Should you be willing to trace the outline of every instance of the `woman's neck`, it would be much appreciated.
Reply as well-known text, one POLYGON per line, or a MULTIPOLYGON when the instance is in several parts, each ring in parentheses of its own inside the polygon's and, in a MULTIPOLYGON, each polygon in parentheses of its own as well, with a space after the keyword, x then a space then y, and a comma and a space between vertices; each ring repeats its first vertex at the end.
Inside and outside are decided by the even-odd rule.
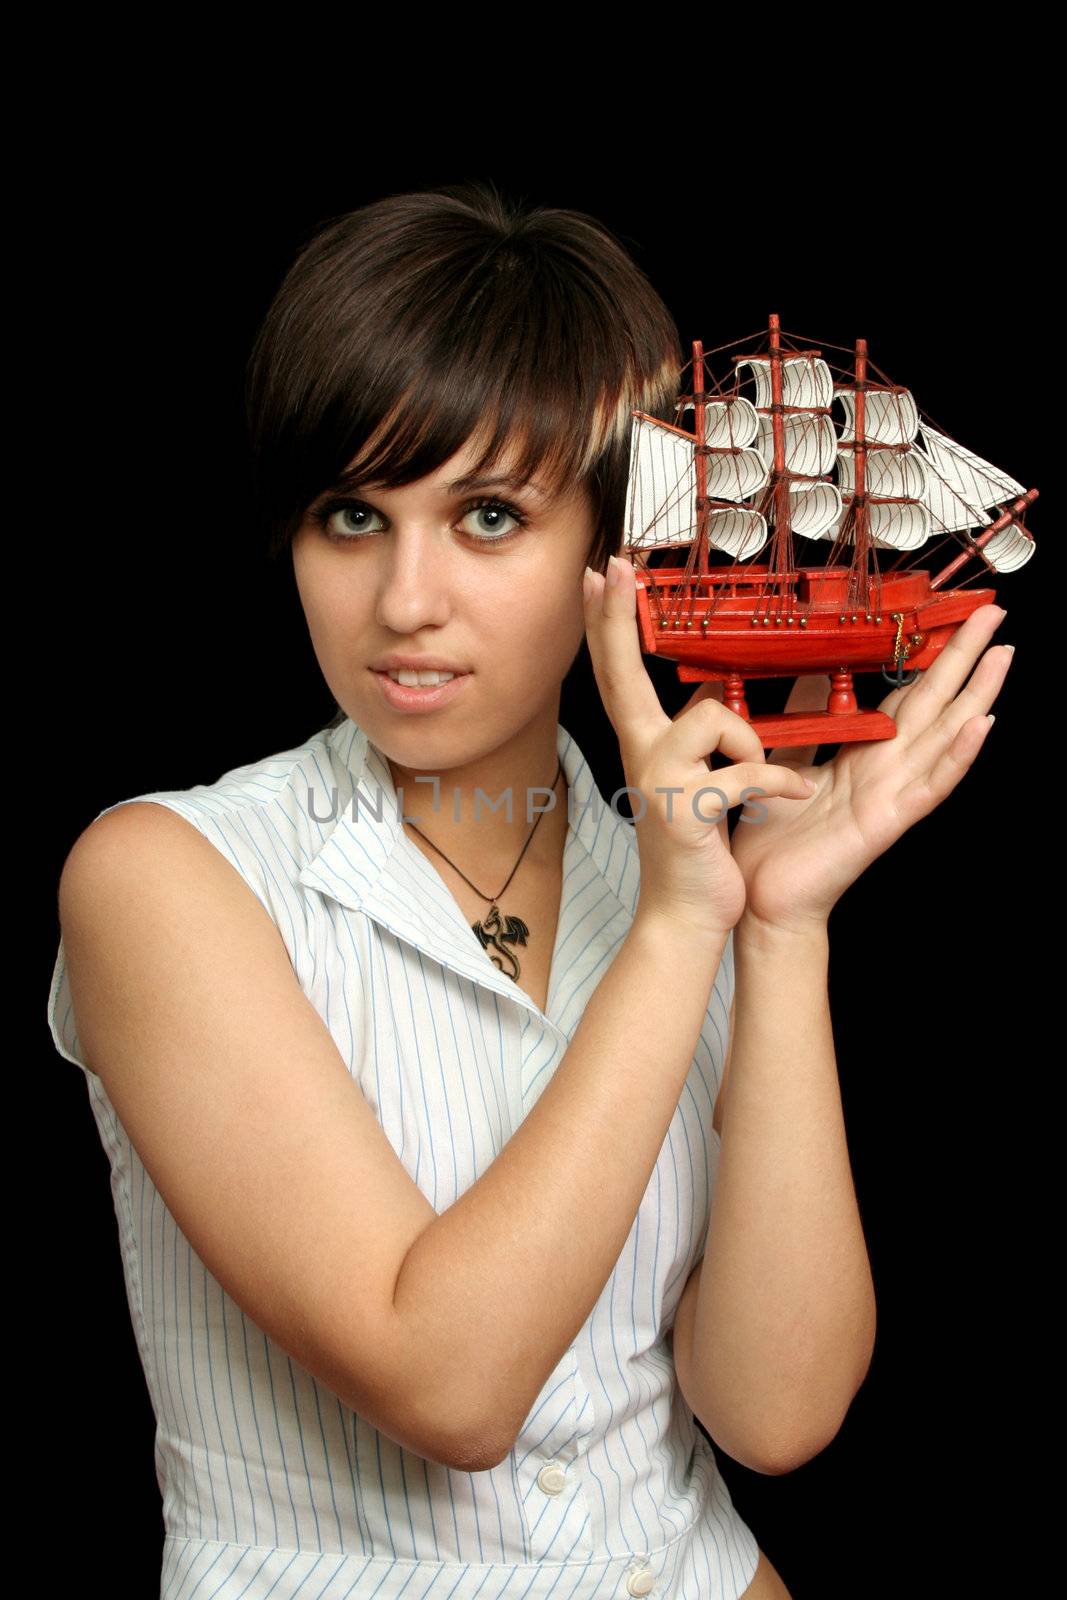
POLYGON ((568 823, 567 786, 557 751, 557 714, 526 727, 517 737, 475 762, 443 769, 408 767, 387 758, 402 815, 410 836, 417 830, 464 873, 489 891, 509 874, 526 845, 519 871, 557 866, 562 859, 568 823))

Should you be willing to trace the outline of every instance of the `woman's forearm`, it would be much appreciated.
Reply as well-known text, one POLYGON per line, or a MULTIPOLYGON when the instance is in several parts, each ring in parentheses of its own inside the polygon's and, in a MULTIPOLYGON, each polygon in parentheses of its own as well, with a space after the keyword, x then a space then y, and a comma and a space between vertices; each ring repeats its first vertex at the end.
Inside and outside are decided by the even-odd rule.
POLYGON ((568 1049, 537 1101, 487 1171, 419 1236, 404 1259, 394 1295, 399 1331, 416 1392, 433 1393, 437 1405, 471 1436, 471 1462, 489 1465, 506 1453, 549 1376, 590 1315, 624 1248, 690 1070, 727 938, 639 914, 585 1008, 568 1049))
POLYGON ((825 926, 801 935, 759 926, 745 915, 735 930, 735 1025, 723 1102, 720 1157, 692 1330, 691 1366, 701 1419, 722 1448, 744 1460, 770 1461, 782 1469, 811 1458, 833 1438, 870 1364, 875 1330, 874 1290, 849 1161, 827 993, 828 938, 825 926))

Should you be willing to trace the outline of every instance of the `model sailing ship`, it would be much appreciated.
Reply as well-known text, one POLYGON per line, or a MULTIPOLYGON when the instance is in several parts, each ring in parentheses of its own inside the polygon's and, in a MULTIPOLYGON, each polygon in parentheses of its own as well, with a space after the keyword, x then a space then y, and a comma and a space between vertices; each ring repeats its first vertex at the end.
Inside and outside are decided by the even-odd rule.
POLYGON ((676 662, 681 681, 723 681, 725 705, 750 721, 765 747, 891 738, 897 730, 891 715, 857 707, 852 674, 879 670, 892 685, 908 683, 934 659, 972 610, 995 599, 994 589, 949 586, 963 566, 979 563, 971 578, 1017 570, 1033 555, 1034 543, 1021 518, 1037 494, 931 425, 907 388, 869 378, 866 340, 856 340, 853 369, 838 368, 839 382, 819 349, 794 347, 772 313, 764 349, 731 355, 732 371, 721 385, 712 376, 699 341, 693 344, 691 391, 680 395, 674 424, 634 411, 624 541, 634 559, 641 649, 676 662), (750 716, 744 697, 745 679, 828 673, 832 682, 825 710, 750 716), (651 563, 653 552, 689 549, 684 565, 651 563), (925 557, 949 558, 936 572, 910 564, 934 540, 925 557), (712 549, 729 559, 711 565, 712 549), (766 549, 765 564, 750 564, 766 549))

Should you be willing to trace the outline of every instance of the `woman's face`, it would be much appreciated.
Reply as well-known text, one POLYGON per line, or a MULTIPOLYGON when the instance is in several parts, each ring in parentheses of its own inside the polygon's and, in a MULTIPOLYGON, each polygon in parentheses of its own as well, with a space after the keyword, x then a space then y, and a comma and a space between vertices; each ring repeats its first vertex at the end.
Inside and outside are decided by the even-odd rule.
POLYGON ((550 501, 535 484, 504 484, 508 460, 487 470, 476 486, 458 483, 478 458, 469 442, 437 471, 400 489, 378 490, 368 483, 341 497, 321 496, 312 504, 292 544, 295 578, 318 662, 338 705, 365 730, 371 742, 402 767, 430 769, 463 765, 547 724, 553 744, 561 683, 581 644, 585 627, 581 582, 595 530, 585 489, 568 489, 550 501), (402 708, 383 686, 384 657, 442 662, 457 673, 456 681, 432 702, 402 708))

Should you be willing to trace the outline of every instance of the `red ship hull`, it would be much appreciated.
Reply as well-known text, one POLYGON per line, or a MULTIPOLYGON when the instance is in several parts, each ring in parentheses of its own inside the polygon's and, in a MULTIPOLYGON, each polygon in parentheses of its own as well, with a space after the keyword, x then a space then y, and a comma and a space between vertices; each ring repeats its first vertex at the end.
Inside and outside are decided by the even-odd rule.
POLYGON ((681 682, 723 681, 724 703, 751 722, 767 747, 895 737, 895 722, 886 713, 859 710, 851 684, 853 671, 909 672, 929 667, 970 612, 996 599, 994 589, 933 590, 928 570, 882 575, 872 590, 880 609, 869 611, 848 605, 849 567, 814 567, 783 574, 756 566, 714 568, 702 574, 662 566, 637 572, 637 612, 642 651, 677 662, 681 682), (829 673, 832 686, 825 711, 750 717, 743 695, 744 678, 774 678, 829 673))

